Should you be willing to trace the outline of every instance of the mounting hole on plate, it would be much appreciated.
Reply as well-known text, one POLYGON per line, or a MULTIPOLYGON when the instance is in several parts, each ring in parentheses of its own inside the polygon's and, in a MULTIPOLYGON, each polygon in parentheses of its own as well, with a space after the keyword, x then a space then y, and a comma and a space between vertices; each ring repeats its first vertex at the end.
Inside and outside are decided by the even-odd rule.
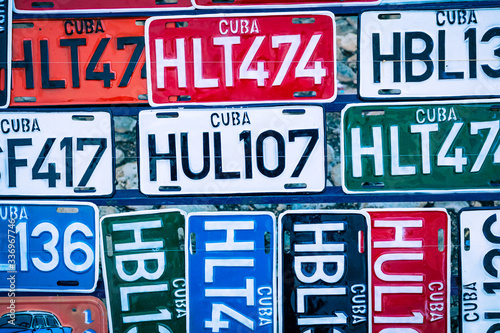
POLYGON ((189 250, 192 255, 196 254, 196 234, 194 233, 190 233, 190 243, 189 250))
POLYGON ((443 252, 445 248, 444 230, 445 229, 439 229, 438 232, 438 250, 441 252, 443 252))
POLYGON ((464 231, 464 249, 465 251, 469 251, 470 249, 470 230, 469 228, 465 228, 464 231))
POLYGON ((52 8, 54 7, 54 3, 49 1, 41 1, 39 2, 32 2, 32 8, 52 8))

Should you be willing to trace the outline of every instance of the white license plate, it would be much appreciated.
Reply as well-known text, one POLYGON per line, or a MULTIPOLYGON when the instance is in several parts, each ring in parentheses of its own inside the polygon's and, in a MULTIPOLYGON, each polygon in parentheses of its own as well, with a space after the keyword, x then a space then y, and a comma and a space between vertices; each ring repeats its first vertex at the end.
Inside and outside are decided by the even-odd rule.
POLYGON ((417 11, 365 12, 361 14, 360 31, 360 79, 359 88, 360 96, 364 98, 402 98, 463 97, 487 97, 500 95, 500 74, 499 37, 500 24, 498 20, 500 9, 462 9, 458 8, 417 11))
POLYGON ((112 194, 114 186, 113 152, 111 121, 111 115, 107 112, 13 112, 0 114, 0 196, 99 196, 112 194))
POLYGON ((498 273, 500 250, 500 208, 494 209, 468 209, 460 212, 460 233, 461 254, 460 258, 462 291, 461 300, 462 333, 489 332, 497 332, 500 327, 500 305, 498 301, 498 290, 500 290, 500 281, 498 273))
POLYGON ((325 145, 323 108, 315 106, 305 107, 280 107, 233 109, 177 110, 143 111, 139 113, 139 175, 141 192, 148 195, 210 194, 297 192, 321 192, 325 186, 325 166, 324 157, 325 145))

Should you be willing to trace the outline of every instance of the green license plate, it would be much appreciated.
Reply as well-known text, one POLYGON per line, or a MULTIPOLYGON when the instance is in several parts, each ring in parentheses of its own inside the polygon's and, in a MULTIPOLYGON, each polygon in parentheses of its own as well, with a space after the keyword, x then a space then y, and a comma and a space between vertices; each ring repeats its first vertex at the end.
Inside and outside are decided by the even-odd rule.
POLYGON ((500 104, 470 103, 459 101, 434 103, 426 102, 419 103, 367 104, 348 105, 342 112, 342 120, 341 151, 343 164, 342 181, 343 190, 347 193, 366 193, 425 192, 429 193, 460 192, 472 191, 477 192, 500 191, 500 125, 500 104))
POLYGON ((105 216, 101 221, 102 241, 102 261, 108 314, 109 332, 186 332, 186 305, 184 241, 185 214, 178 210, 154 210, 105 216))

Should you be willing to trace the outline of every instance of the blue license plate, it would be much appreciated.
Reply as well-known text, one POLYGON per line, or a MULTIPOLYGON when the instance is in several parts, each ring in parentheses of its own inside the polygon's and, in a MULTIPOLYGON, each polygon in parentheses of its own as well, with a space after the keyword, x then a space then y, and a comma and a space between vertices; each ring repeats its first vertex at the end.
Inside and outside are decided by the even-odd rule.
POLYGON ((89 292, 95 291, 98 274, 98 233, 97 228, 98 214, 96 205, 85 203, 56 202, 19 201, 1 201, 0 206, 0 280, 0 291, 14 290, 19 291, 89 292))
POLYGON ((237 332, 241 333, 252 332, 275 332, 276 324, 275 287, 275 216, 269 213, 209 213, 203 214, 197 213, 188 215, 186 245, 187 281, 188 307, 187 315, 188 332, 237 332))

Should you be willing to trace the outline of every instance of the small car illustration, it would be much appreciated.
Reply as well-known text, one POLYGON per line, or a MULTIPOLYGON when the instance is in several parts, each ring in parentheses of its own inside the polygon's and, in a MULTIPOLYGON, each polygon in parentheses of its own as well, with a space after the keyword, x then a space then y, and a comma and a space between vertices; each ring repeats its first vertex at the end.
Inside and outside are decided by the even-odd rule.
POLYGON ((70 327, 63 327, 57 317, 53 313, 42 311, 24 311, 20 312, 17 312, 12 315, 8 313, 0 317, 0 333, 25 333, 29 332, 46 333, 70 333, 74 330, 70 327))

